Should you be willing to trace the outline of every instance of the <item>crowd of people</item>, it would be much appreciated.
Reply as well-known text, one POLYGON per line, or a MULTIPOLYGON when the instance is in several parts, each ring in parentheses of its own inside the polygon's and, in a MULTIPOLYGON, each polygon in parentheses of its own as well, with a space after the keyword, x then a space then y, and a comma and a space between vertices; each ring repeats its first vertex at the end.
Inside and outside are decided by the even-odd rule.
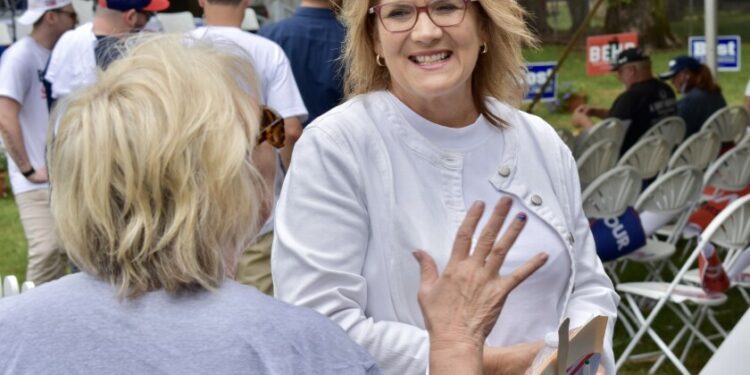
MULTIPOLYGON (((0 302, 0 372, 40 374, 53 367, 78 372, 384 373, 388 374, 525 373, 566 317, 573 331, 600 314, 609 318, 599 373, 615 374, 612 339, 619 298, 603 268, 584 213, 575 160, 549 123, 516 109, 523 96, 522 47, 537 43, 525 24, 525 12, 517 3, 482 0, 333 1, 305 0, 292 18, 262 27, 257 36, 240 29, 249 0, 200 0, 205 25, 185 35, 148 35, 139 32, 154 13, 169 8, 169 0, 98 0, 93 22, 79 25, 70 0, 32 0, 19 22, 33 25, 32 34, 9 47, 0 60, 0 130, 8 152, 11 182, 29 247, 27 279, 39 285, 33 291, 0 302), (65 276, 71 264, 79 272, 65 276)), ((638 49, 622 52, 612 69, 627 88, 610 109, 581 107, 572 116, 576 126, 591 127, 594 117, 619 117, 628 124, 623 152, 660 118, 677 113, 695 120, 726 104, 706 67, 687 57, 676 58, 665 75, 683 96, 679 101, 670 87, 654 77, 649 57, 638 49)))

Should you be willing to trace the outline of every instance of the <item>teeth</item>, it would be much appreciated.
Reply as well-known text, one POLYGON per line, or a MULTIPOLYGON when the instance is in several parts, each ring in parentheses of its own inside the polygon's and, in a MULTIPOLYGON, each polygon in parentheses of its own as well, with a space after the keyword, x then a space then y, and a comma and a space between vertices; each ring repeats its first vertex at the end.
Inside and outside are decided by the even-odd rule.
POLYGON ((417 63, 421 64, 425 64, 434 63, 445 59, 449 56, 447 52, 442 52, 433 55, 421 56, 415 56, 414 59, 417 63))

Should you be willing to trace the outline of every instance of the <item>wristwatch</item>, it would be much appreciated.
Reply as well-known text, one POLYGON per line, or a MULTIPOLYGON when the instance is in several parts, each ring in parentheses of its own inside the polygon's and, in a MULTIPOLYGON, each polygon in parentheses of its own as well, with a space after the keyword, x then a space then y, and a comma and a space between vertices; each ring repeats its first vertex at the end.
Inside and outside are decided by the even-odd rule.
POLYGON ((32 175, 36 172, 32 165, 29 170, 25 171, 21 171, 22 175, 26 178, 30 177, 32 175))

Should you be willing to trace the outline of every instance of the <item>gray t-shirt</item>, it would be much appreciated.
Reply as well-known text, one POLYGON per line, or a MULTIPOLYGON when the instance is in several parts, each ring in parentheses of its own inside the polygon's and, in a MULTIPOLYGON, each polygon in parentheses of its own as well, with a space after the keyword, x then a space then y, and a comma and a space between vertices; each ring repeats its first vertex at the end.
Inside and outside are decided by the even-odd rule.
POLYGON ((19 296, 0 299, 0 374, 7 374, 324 374, 379 374, 374 361, 366 351, 354 343, 338 326, 311 310, 290 306, 266 296, 254 289, 228 280, 215 292, 203 291, 175 298, 162 291, 152 292, 134 300, 118 301, 113 286, 80 272, 43 285, 19 296))

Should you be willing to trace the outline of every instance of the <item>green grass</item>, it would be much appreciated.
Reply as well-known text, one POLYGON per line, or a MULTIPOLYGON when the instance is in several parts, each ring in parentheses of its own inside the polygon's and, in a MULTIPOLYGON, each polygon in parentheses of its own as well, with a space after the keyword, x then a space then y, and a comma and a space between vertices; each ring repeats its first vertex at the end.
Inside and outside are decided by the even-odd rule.
POLYGON ((19 278, 19 282, 23 282, 25 278, 26 268, 26 241, 20 221, 16 205, 12 197, 0 199, 0 276, 11 275, 15 275, 19 278))

